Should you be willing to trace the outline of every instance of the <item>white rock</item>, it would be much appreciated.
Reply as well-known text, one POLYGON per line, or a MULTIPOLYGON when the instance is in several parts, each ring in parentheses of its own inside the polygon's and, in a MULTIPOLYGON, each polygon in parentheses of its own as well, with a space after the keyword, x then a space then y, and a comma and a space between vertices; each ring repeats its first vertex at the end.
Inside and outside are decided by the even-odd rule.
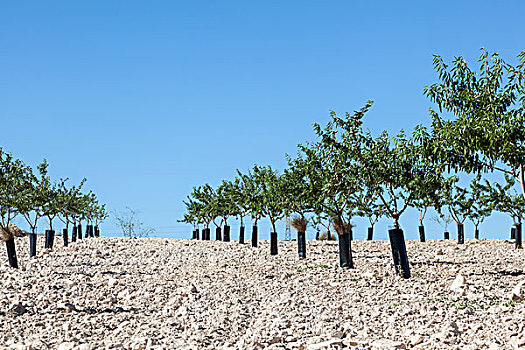
POLYGON ((57 350, 70 350, 74 348, 75 348, 75 343, 71 342, 65 342, 58 345, 57 350))
POLYGON ((456 276, 456 277, 452 284, 450 286, 450 290, 455 291, 453 292, 458 292, 462 291, 466 283, 466 281, 463 275, 460 274, 456 276))
POLYGON ((117 285, 118 284, 118 280, 117 280, 113 278, 109 278, 106 283, 108 287, 113 287, 117 285))
POLYGON ((511 299, 514 300, 524 300, 525 298, 525 289, 524 287, 525 281, 521 281, 512 289, 511 294, 511 299))
POLYGON ((411 346, 415 346, 420 344, 423 343, 424 339, 423 336, 419 335, 415 335, 410 338, 410 344, 411 346))
POLYGON ((307 349, 310 350, 315 350, 326 349, 338 346, 338 347, 342 347, 342 343, 341 339, 333 339, 331 340, 325 341, 320 343, 308 345, 307 349))

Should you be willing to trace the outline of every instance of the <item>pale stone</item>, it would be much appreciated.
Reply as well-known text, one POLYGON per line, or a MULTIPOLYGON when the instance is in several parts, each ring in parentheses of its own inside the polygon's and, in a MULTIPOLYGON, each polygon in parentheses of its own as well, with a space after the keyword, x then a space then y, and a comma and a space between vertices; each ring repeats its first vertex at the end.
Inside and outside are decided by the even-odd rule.
POLYGON ((511 299, 514 300, 524 300, 525 298, 525 289, 524 287, 525 281, 521 281, 512 289, 511 294, 511 299))
POLYGON ((456 276, 456 277, 452 284, 450 286, 450 290, 457 292, 462 291, 462 290, 466 283, 466 281, 463 275, 460 274, 456 276))
POLYGON ((315 350, 326 349, 338 346, 339 347, 343 346, 342 340, 338 339, 333 339, 331 340, 325 341, 320 343, 308 345, 307 349, 310 350, 315 350))
POLYGON ((58 345, 57 350, 70 350, 76 347, 74 342, 65 342, 58 345))

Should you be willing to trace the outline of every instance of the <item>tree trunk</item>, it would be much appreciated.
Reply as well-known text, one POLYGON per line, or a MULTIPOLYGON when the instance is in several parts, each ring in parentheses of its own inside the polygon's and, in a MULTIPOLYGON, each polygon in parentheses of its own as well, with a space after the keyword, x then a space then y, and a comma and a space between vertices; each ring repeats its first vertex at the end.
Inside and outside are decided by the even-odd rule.
POLYGON ((373 240, 373 236, 374 228, 372 227, 368 227, 368 231, 367 240, 369 240, 369 241, 373 240))
POLYGON ((230 226, 226 225, 224 227, 224 242, 230 242, 230 226))
POLYGON ((252 240, 251 238, 252 247, 257 247, 258 239, 258 229, 257 225, 253 225, 252 230, 252 240))
POLYGON ((48 229, 46 230, 45 231, 45 249, 48 249, 49 247, 49 232, 50 230, 48 229))
POLYGON ((479 230, 476 226, 475 231, 475 239, 478 239, 479 241, 479 230))
POLYGON ((464 227, 463 223, 458 223, 457 225, 458 243, 459 244, 464 244, 464 227))
POLYGON ((81 223, 79 223, 77 229, 77 238, 80 240, 82 240, 82 227, 81 223))
POLYGON ((77 227, 78 226, 74 225, 72 231, 72 242, 76 242, 77 238, 77 227))
POLYGON ((444 234, 444 239, 447 240, 450 238, 450 233, 447 231, 445 231, 444 234))
POLYGON ((7 253, 10 266, 14 268, 18 268, 18 263, 16 253, 15 242, 14 238, 12 238, 4 242, 6 242, 7 253))
POLYGON ((217 227, 216 230, 216 239, 217 241, 221 241, 222 239, 222 232, 221 227, 217 227))
POLYGON ((298 253, 300 259, 302 259, 306 258, 306 239, 305 232, 297 232, 298 253))
POLYGON ((400 275, 404 278, 410 278, 410 271, 404 238, 404 235, 402 230, 398 228, 389 230, 389 236, 393 257, 394 266, 396 274, 400 275))
POLYGON ((245 233, 245 226, 240 225, 242 226, 240 226, 239 239, 239 244, 243 244, 245 243, 244 239, 245 233))
POLYGON ((354 268, 352 255, 351 248, 351 240, 350 235, 352 234, 348 231, 344 231, 341 235, 338 236, 339 246, 339 250, 340 266, 343 268, 354 268))
POLYGON ((93 225, 89 224, 91 225, 87 225, 86 230, 86 237, 92 238, 94 237, 93 232, 93 225))
POLYGON ((271 232, 270 235, 270 255, 276 255, 278 254, 277 233, 275 232, 271 232))
POLYGON ((516 224, 516 230, 515 247, 517 249, 522 249, 522 227, 521 223, 517 223, 519 224, 516 224))
POLYGON ((426 241, 425 232, 425 227, 422 225, 421 225, 418 227, 420 240, 421 242, 425 242, 426 241))
MULTIPOLYGON (((95 237, 99 238, 100 237, 100 233, 99 226, 97 225, 95 225, 94 229, 94 233, 95 237)), ((198 229, 197 231, 197 240, 198 238, 198 229)))
POLYGON ((65 227, 63 230, 63 235, 62 233, 63 238, 63 242, 65 247, 69 246, 68 245, 68 231, 65 227))
POLYGON ((37 235, 35 232, 35 228, 32 228, 32 231, 30 235, 30 257, 36 256, 37 252, 37 235))
POLYGON ((48 230, 48 244, 47 248, 52 249, 53 249, 54 242, 55 232, 54 230, 48 230))
POLYGON ((516 228, 514 225, 511 229, 511 233, 510 238, 511 240, 515 240, 516 238, 516 228))

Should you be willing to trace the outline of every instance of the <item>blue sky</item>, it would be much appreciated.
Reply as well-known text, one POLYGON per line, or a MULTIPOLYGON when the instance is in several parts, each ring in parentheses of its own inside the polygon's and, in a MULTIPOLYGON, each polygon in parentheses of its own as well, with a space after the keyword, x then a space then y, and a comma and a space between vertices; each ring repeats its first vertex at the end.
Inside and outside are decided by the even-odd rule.
MULTIPOLYGON (((156 228, 158 236, 175 236, 188 233, 192 228, 176 223, 185 210, 182 201, 193 187, 207 182, 214 185, 235 175, 235 169, 246 170, 254 164, 269 164, 281 170, 285 165, 284 153, 294 154, 298 143, 313 139, 312 122, 326 123, 331 109, 341 113, 358 109, 370 98, 376 103, 365 122, 372 131, 410 129, 418 123, 428 123, 428 108, 432 105, 422 94, 424 88, 438 79, 432 68, 432 54, 439 54, 449 60, 460 54, 475 62, 481 47, 498 52, 512 64, 525 47, 523 38, 525 3, 521 1, 263 1, 91 1, 82 2, 60 1, 0 2, 0 118, 2 129, 0 145, 33 166, 43 158, 49 159, 53 177, 69 177, 74 184, 87 176, 88 185, 111 210, 119 211, 128 206, 139 210, 144 224, 156 228)), ((481 228, 491 233, 501 232, 506 236, 511 219, 496 215, 481 228)), ((401 221, 407 232, 417 225, 417 213, 411 212, 401 221)), ((102 227, 105 232, 117 233, 116 221, 111 216, 102 227)), ((387 219, 378 226, 378 235, 386 237, 387 219)), ((356 218, 357 231, 366 231, 365 223, 356 218)), ((269 230, 264 220, 260 231, 269 230)))

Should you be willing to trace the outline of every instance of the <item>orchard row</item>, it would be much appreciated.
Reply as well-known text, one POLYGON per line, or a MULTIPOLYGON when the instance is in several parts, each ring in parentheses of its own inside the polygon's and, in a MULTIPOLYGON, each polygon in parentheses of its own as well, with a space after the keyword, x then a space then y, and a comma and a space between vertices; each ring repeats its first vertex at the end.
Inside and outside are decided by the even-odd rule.
POLYGON ((48 223, 45 238, 45 248, 52 249, 55 235, 53 225, 54 219, 59 219, 65 226, 62 233, 64 241, 64 245, 68 245, 68 238, 69 226, 72 225, 72 241, 82 238, 82 222, 86 222, 86 237, 94 237, 99 235, 98 224, 108 216, 104 205, 99 204, 96 196, 91 190, 86 194, 82 193, 82 187, 87 179, 83 179, 77 186, 67 186, 68 179, 52 180, 48 174, 48 164, 46 160, 39 164, 36 172, 29 166, 9 153, 0 148, 0 227, 2 231, 2 238, 6 243, 10 266, 17 268, 18 264, 14 236, 21 231, 12 222, 17 215, 22 216, 31 228, 29 244, 30 257, 37 255, 37 238, 36 227, 40 219, 45 219, 48 223))
POLYGON ((224 180, 217 188, 207 185, 195 187, 185 203, 187 211, 182 221, 198 226, 202 224, 205 239, 209 239, 210 222, 229 231, 228 218, 239 217, 242 231, 244 217, 251 216, 255 231, 258 220, 265 216, 271 223, 271 254, 277 254, 277 236, 274 223, 285 216, 296 214, 293 223, 298 232, 299 255, 304 258, 306 249, 304 233, 308 224, 332 226, 339 236, 340 266, 350 268, 354 266, 350 247, 351 221, 354 216, 368 217, 371 227, 382 217, 390 218, 393 227, 389 233, 396 273, 408 278, 410 274, 403 233, 399 226, 399 220, 409 207, 416 208, 420 214, 420 238, 425 241, 423 221, 428 210, 433 207, 444 221, 449 217, 457 224, 459 245, 464 243, 463 222, 472 220, 479 238, 478 225, 495 210, 505 213, 514 218, 516 247, 521 248, 521 224, 525 210, 525 52, 519 53, 517 66, 509 65, 496 53, 490 55, 483 49, 476 69, 471 69, 462 57, 455 58, 449 66, 439 55, 434 57, 434 66, 440 81, 424 88, 424 93, 437 108, 430 109, 431 127, 417 125, 411 133, 400 132, 391 136, 386 130, 375 137, 364 125, 365 116, 372 106, 371 100, 360 110, 340 116, 331 111, 329 122, 325 125, 313 124, 317 140, 299 145, 297 157, 287 156, 288 166, 281 174, 268 166, 255 166, 246 173, 237 172, 237 177, 232 180, 224 180), (502 174, 500 181, 494 181, 488 174, 495 172, 502 174))

